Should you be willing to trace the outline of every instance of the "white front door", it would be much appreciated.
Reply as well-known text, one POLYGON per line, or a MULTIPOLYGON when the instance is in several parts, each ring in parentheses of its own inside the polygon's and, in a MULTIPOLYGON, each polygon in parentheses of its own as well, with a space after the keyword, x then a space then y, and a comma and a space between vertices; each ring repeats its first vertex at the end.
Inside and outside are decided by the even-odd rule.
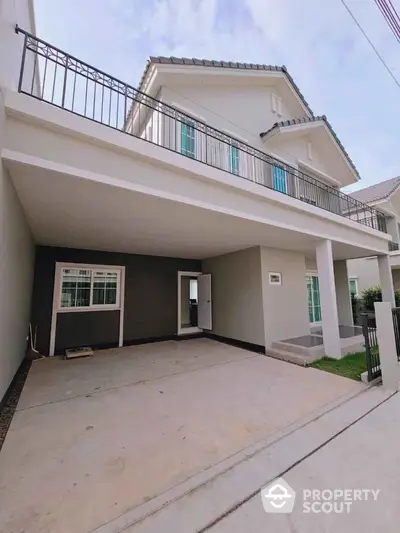
POLYGON ((211 274, 202 274, 197 277, 198 283, 198 328, 210 330, 212 329, 212 309, 211 286, 211 274))

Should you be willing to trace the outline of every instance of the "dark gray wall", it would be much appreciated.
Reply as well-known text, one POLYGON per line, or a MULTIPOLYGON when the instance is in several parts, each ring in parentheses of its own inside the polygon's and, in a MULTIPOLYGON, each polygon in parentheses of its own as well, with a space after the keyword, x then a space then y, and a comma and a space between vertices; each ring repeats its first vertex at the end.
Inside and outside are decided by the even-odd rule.
MULTIPOLYGON (((49 348, 55 268, 56 262, 70 262, 101 265, 116 265, 125 266, 125 302, 124 325, 124 343, 137 340, 169 336, 177 333, 177 271, 201 271, 201 261, 193 260, 74 249, 37 246, 36 251, 35 271, 32 306, 32 327, 37 329, 37 349, 47 356, 49 348)), ((87 344, 91 346, 109 344, 118 343, 118 332, 115 328, 117 312, 111 311, 97 312, 63 313, 63 317, 58 316, 60 328, 56 336, 56 348, 61 351, 66 348, 87 344)))
POLYGON ((118 346, 119 336, 120 310, 113 311, 76 312, 66 313, 59 313, 57 316, 57 321, 55 345, 55 353, 64 353, 66 348, 76 347, 85 345, 94 346, 98 345, 111 346, 118 346))

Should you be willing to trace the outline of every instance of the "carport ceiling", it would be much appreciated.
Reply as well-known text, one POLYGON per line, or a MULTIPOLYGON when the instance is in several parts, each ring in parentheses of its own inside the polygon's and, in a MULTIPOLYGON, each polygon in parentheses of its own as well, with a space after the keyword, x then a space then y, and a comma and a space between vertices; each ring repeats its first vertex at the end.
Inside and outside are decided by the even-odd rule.
MULTIPOLYGON (((316 239, 311 236, 180 203, 54 172, 8 160, 7 165, 24 209, 37 244, 176 257, 203 259, 259 245, 304 252, 309 257, 315 257, 316 239)), ((335 259, 366 256, 365 250, 338 243, 334 243, 335 259)))

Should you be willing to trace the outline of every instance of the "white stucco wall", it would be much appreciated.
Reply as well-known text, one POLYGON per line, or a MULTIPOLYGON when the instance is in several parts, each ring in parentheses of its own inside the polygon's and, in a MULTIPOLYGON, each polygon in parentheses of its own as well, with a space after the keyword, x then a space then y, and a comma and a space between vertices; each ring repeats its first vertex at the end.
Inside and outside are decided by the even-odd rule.
POLYGON ((305 256, 300 253, 270 248, 261 247, 262 288, 265 330, 265 345, 269 346, 272 342, 308 334, 310 330, 308 314, 306 279, 306 265, 305 256), (282 280, 282 285, 269 285, 269 272, 281 272, 282 280))
MULTIPOLYGON (((9 88, 17 91, 21 64, 24 36, 15 34, 15 29, 16 23, 21 28, 31 33, 36 34, 35 27, 33 0, 0 0, 0 86, 9 88)), ((28 54, 26 67, 28 77, 33 71, 33 58, 28 54)))
POLYGON ((212 274, 212 291, 213 333, 221 336, 255 344, 264 345, 264 327, 260 253, 260 247, 256 247, 202 261, 202 272, 212 274))
POLYGON ((347 261, 348 270, 348 274, 350 278, 357 278, 358 291, 360 295, 363 290, 372 286, 380 285, 377 257, 371 257, 369 258, 356 259, 347 261))
MULTIPOLYGON (((329 174, 329 170, 328 166, 319 152, 315 142, 313 143, 311 138, 305 131, 304 134, 295 137, 279 136, 275 136, 265 141, 264 148, 283 160, 285 160, 290 164, 297 167, 297 161, 299 160, 305 162, 317 170, 323 173, 329 174), (308 143, 311 143, 312 149, 312 159, 309 159, 308 154, 308 143)), ((305 173, 312 174, 308 171, 304 170, 305 173)), ((318 179, 322 179, 320 177, 314 176, 318 179)))
POLYGON ((26 338, 28 331, 33 274, 34 252, 34 245, 31 234, 11 180, 2 164, 0 170, 0 248, 1 252, 0 271, 0 379, 0 399, 2 398, 16 371, 25 354, 26 338))
MULTIPOLYGON (((0 161, 0 252, 1 256, 0 269, 0 401, 6 391, 25 354, 29 322, 34 260, 34 243, 21 206, 9 175, 0 161)), ((4 121, 2 99, 0 93, 0 146, 4 131, 2 127, 4 121)))
MULTIPOLYGON (((0 327, 0 401, 6 391, 25 354, 27 344, 26 339, 28 332, 34 261, 34 243, 20 203, 9 175, 1 160, 0 163, 0 327)), ((9 0, 0 0, 0 152, 4 145, 5 137, 5 117, 3 93, 4 87, 16 88, 19 70, 21 36, 16 36, 14 29, 16 21, 28 30, 32 30, 32 2, 21 0, 17 2, 9 0)))
POLYGON ((294 118, 282 98, 282 116, 272 112, 271 105, 271 93, 282 96, 277 88, 268 86, 262 87, 234 87, 227 85, 218 87, 201 85, 179 86, 170 85, 162 87, 161 92, 162 101, 192 114, 197 118, 206 122, 216 128, 238 136, 253 146, 263 150, 264 146, 259 134, 272 126, 274 122, 294 118))
POLYGON ((162 86, 159 97, 164 102, 176 107, 213 127, 239 138, 262 151, 276 156, 281 160, 297 168, 299 160, 305 162, 318 171, 331 177, 343 185, 347 185, 348 181, 343 181, 343 173, 349 180, 347 165, 341 155, 336 153, 335 143, 326 133, 314 130, 305 130, 295 135, 274 135, 267 139, 261 139, 259 134, 268 130, 274 123, 304 116, 306 112, 293 105, 292 98, 288 99, 280 88, 266 85, 262 87, 252 86, 251 81, 246 85, 234 85, 213 86, 206 77, 202 85, 174 85, 162 86), (281 115, 273 111, 272 94, 281 99, 281 115), (311 142, 311 151, 307 148, 311 142))
MULTIPOLYGON (((353 277, 357 278, 358 290, 361 295, 363 290, 372 286, 380 285, 378 262, 376 257, 369 257, 371 258, 357 259, 347 261, 348 271, 349 277, 353 277)), ((395 290, 400 290, 400 269, 392 268, 393 285, 395 290)))

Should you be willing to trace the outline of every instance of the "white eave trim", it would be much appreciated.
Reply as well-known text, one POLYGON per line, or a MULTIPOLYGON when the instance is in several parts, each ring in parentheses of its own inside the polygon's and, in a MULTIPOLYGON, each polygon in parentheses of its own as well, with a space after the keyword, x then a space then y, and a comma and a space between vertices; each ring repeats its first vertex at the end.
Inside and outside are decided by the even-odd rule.
POLYGON ((348 160, 338 142, 332 134, 329 128, 326 123, 322 120, 317 121, 276 127, 262 137, 263 142, 277 134, 284 134, 296 132, 300 131, 307 131, 321 127, 327 132, 331 140, 337 151, 354 177, 357 182, 360 178, 355 171, 348 160))
POLYGON ((269 132, 263 135, 262 139, 264 142, 278 134, 284 134, 296 132, 304 130, 307 131, 314 128, 320 127, 322 121, 317 121, 313 122, 310 122, 290 125, 273 127, 269 132))
POLYGON ((343 152, 342 148, 339 146, 338 142, 332 134, 330 130, 326 124, 324 122, 325 129, 336 147, 338 152, 350 171, 353 175, 354 176, 356 181, 360 181, 360 177, 354 169, 350 163, 348 159, 343 152))
POLYGON ((193 65, 187 65, 164 63, 152 63, 147 73, 141 90, 145 92, 144 86, 150 89, 150 85, 156 82, 157 74, 166 74, 170 75, 187 73, 188 74, 214 76, 225 76, 255 78, 267 78, 283 80, 304 111, 307 117, 311 118, 313 115, 302 100, 290 81, 288 75, 284 72, 276 70, 262 70, 242 69, 223 67, 212 67, 193 65), (151 73, 152 79, 147 82, 146 80, 151 73))
POLYGON ((386 197, 379 200, 375 202, 377 204, 386 202, 391 200, 392 197, 399 191, 400 185, 400 184, 398 185, 397 185, 395 189, 387 196, 386 197))
MULTIPOLYGON (((337 180, 333 178, 329 175, 319 170, 307 163, 302 160, 298 160, 298 163, 299 167, 303 167, 306 171, 311 172, 329 184, 331 184, 338 187, 342 187, 342 184, 337 180)), ((301 170, 301 168, 298 169, 301 170)))
POLYGON ((156 79, 156 73, 157 75, 156 69, 154 64, 150 64, 144 80, 142 84, 141 91, 152 96, 153 96, 152 90, 156 79))
POLYGON ((388 215, 398 218, 400 217, 400 215, 388 207, 381 207, 386 203, 390 202, 390 197, 396 192, 398 192, 398 188, 389 195, 389 196, 383 199, 369 202, 362 202, 371 207, 374 207, 379 206, 379 210, 388 215))

